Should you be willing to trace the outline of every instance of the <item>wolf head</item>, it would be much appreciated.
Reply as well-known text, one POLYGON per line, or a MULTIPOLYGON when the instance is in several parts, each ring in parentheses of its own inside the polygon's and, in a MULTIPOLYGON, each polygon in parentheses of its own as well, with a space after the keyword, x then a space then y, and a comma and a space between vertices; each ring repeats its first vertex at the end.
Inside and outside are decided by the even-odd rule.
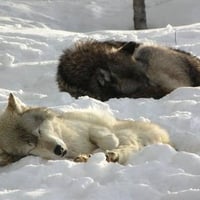
POLYGON ((140 43, 130 42, 128 42, 119 48, 114 52, 115 60, 113 59, 114 63, 110 62, 105 69, 101 68, 99 68, 98 73, 97 80, 102 90, 104 90, 108 89, 111 95, 115 90, 115 92, 112 97, 136 97, 134 98, 145 96, 140 92, 142 92, 148 87, 149 81, 149 80, 146 75, 146 66, 141 62, 135 59, 135 57, 133 56, 135 49, 139 47, 140 43))
POLYGON ((59 131, 55 125, 54 127, 50 121, 54 120, 54 115, 51 111, 46 108, 38 108, 28 107, 17 98, 10 94, 7 107, 3 114, 0 117, 0 147, 1 151, 8 155, 14 155, 22 157, 28 155, 38 155, 45 158, 55 159, 61 158, 67 153, 67 148, 64 142, 60 139, 59 135, 59 131))

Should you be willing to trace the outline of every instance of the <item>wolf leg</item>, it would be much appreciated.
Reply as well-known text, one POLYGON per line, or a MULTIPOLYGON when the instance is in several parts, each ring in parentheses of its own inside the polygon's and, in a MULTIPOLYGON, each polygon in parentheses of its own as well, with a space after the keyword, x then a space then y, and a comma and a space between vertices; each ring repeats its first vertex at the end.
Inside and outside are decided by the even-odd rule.
POLYGON ((105 151, 106 150, 110 150, 118 147, 119 143, 119 140, 114 133, 113 133, 107 128, 98 127, 94 127, 90 129, 89 137, 92 143, 93 143, 99 147, 101 149, 105 151))
POLYGON ((91 156, 91 154, 87 155, 88 154, 81 154, 79 155, 72 160, 75 162, 87 162, 87 161, 91 156))
POLYGON ((106 157, 106 160, 109 162, 119 162, 121 164, 126 164, 126 163, 131 155, 139 150, 139 147, 134 145, 120 145, 119 147, 111 150, 107 150, 105 153, 106 157))

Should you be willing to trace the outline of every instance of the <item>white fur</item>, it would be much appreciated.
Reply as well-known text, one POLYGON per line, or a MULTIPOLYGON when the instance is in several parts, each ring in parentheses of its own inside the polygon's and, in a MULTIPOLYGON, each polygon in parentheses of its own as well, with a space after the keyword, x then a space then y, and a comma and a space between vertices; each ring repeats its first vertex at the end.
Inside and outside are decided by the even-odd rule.
POLYGON ((152 123, 138 121, 124 120, 117 120, 110 114, 95 110, 80 110, 68 112, 61 114, 46 108, 33 108, 26 106, 19 101, 11 94, 9 98, 8 107, 1 117, 0 130, 0 147, 6 154, 27 155, 32 154, 49 159, 61 159, 66 158, 71 159, 75 159, 82 154, 86 154, 87 155, 96 152, 97 150, 104 151, 109 161, 117 161, 120 163, 125 164, 131 154, 150 144, 159 143, 170 143, 168 133, 157 125, 152 123), (55 155, 55 149, 57 145, 62 147, 63 154, 59 155, 55 155), (24 137, 29 139, 30 141, 23 140, 24 137), (31 141, 32 139, 37 140, 37 142, 31 141), (23 133, 20 137, 21 131, 22 130, 23 133), (67 153, 64 155, 65 150, 67 153))

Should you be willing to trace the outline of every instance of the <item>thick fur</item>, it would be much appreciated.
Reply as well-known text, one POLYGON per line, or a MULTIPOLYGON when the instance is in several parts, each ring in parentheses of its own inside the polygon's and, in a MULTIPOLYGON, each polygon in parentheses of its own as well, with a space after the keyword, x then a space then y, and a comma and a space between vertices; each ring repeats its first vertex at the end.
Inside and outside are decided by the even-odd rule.
POLYGON ((74 47, 65 50, 60 59, 57 72, 57 81, 60 91, 64 91, 69 92, 72 96, 77 97, 85 95, 104 101, 116 97, 128 97, 135 98, 146 97, 161 98, 178 87, 191 86, 200 86, 200 60, 196 57, 186 52, 171 48, 155 45, 151 45, 133 42, 107 41, 103 42, 93 41, 77 42, 74 47))
MULTIPOLYGON (((125 97, 128 95, 132 95, 132 91, 136 91, 140 88, 148 84, 148 79, 144 75, 143 68, 141 64, 135 62, 129 54, 123 52, 128 51, 128 48, 124 48, 124 50, 120 51, 121 47, 125 45, 125 42, 115 42, 109 41, 103 42, 93 41, 89 41, 76 43, 73 48, 66 49, 60 59, 57 72, 57 81, 60 91, 64 91, 69 92, 72 96, 77 97, 85 95, 104 101, 114 97, 125 97)), ((136 43, 132 43, 131 48, 134 46, 136 47, 139 45, 136 43)))
POLYGON ((2 153, 0 155, 1 160, 0 164, 5 165, 22 157, 29 155, 34 155, 49 159, 73 159, 76 161, 83 161, 87 160, 87 155, 100 151, 104 152, 108 161, 117 162, 124 164, 126 163, 130 155, 138 151, 145 146, 157 143, 162 143, 169 144, 170 142, 168 133, 163 129, 157 125, 152 123, 138 121, 124 120, 117 120, 111 115, 102 111, 88 110, 76 110, 63 113, 58 113, 49 109, 39 107, 35 108, 27 106, 11 94, 9 98, 8 105, 5 111, 1 116, 0 121, 0 148, 2 153))

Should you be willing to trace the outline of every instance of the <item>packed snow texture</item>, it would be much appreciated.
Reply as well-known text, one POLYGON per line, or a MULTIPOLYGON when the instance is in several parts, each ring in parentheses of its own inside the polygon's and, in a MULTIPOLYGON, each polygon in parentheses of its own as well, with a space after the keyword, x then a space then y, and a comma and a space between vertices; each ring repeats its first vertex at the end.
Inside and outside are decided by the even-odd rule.
MULTIPOLYGON (((59 92, 55 79, 58 60, 64 49, 71 46, 77 40, 90 38, 101 40, 114 39, 118 40, 156 43, 179 48, 200 57, 200 24, 193 24, 185 26, 175 27, 169 25, 165 28, 142 31, 122 31, 131 27, 132 21, 132 5, 129 0, 87 1, 44 0, 30 1, 9 0, 0 2, 0 72, 0 106, 1 110, 5 109, 9 92, 12 92, 28 105, 46 106, 64 111, 76 108, 96 108, 113 113, 117 118, 150 121, 157 123, 168 130, 172 141, 178 151, 167 145, 153 145, 145 147, 142 151, 132 156, 126 166, 114 163, 106 163, 104 154, 98 153, 92 156, 87 163, 76 163, 66 160, 49 161, 36 157, 30 156, 8 166, 0 168, 0 200, 25 200, 29 199, 40 200, 64 200, 68 199, 79 200, 103 200, 130 200, 134 199, 141 200, 149 199, 158 200, 199 200, 200 192, 200 114, 200 87, 192 88, 180 88, 159 100, 149 99, 111 99, 104 103, 85 96, 75 100, 69 94, 59 92), (121 31, 101 31, 85 32, 100 29, 120 29, 121 31)), ((166 23, 184 23, 185 18, 181 21, 177 20, 179 15, 186 16, 189 2, 191 10, 197 11, 200 7, 199 1, 175 0, 147 0, 147 8, 151 17, 149 23, 153 25, 155 18, 158 24, 163 24, 162 17, 155 12, 157 8, 163 15, 164 13, 161 9, 167 9, 168 17, 174 17, 172 11, 176 13, 177 18, 173 18, 166 23)), ((188 23, 197 22, 199 13, 195 16, 191 11, 188 15, 188 23)))

